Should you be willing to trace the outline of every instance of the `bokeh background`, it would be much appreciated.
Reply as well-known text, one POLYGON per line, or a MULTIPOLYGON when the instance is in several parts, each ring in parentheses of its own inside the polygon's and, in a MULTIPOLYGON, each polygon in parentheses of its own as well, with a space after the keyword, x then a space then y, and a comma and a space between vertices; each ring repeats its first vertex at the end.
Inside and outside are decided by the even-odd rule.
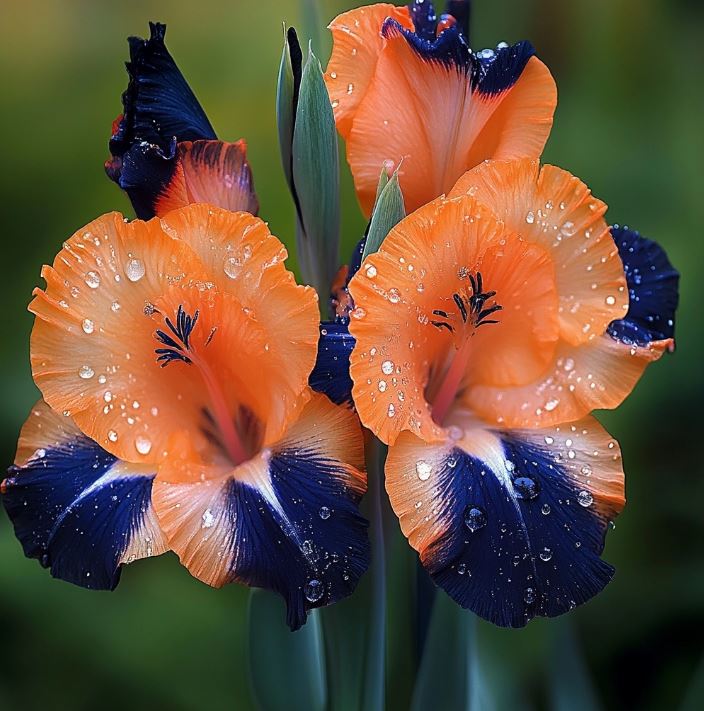
MULTIPOLYGON (((571 701, 590 698, 606 709, 704 708, 704 471, 701 453, 703 395, 704 171, 704 2, 684 0, 476 0, 471 40, 474 48, 530 38, 555 75, 561 98, 545 159, 579 174, 610 207, 609 220, 634 226, 662 243, 682 275, 676 354, 651 367, 626 404, 601 418, 624 449, 629 504, 607 541, 606 558, 617 566, 617 576, 604 594, 569 616, 568 629, 584 662, 582 683, 571 701)), ((117 210, 132 215, 128 201, 103 173, 111 120, 119 113, 128 35, 148 33, 147 20, 168 22, 167 43, 222 139, 247 138, 262 214, 279 237, 292 246, 293 212, 279 165, 274 112, 275 87, 284 21, 299 26, 305 19, 299 0, 163 0, 2 0, 0 7, 0 187, 3 302, 0 347, 0 461, 10 465, 19 429, 37 396, 29 370, 28 342, 32 319, 26 309, 42 263, 50 263, 65 237, 102 212, 117 210)), ((4 512, 0 513, 0 709, 253 709, 247 682, 245 618, 247 591, 234 585, 216 592, 193 580, 172 555, 130 565, 115 593, 91 593, 52 579, 36 562, 25 559, 4 512)), ((561 656, 555 641, 564 633, 560 622, 538 620, 522 632, 480 629, 487 646, 502 657, 501 673, 512 679, 526 708, 560 707, 560 694, 544 681, 561 675, 561 656)), ((363 228, 347 172, 343 177, 343 225, 345 244, 350 248, 363 228)), ((310 4, 322 18, 317 53, 326 59, 330 41, 321 28, 340 11, 361 3, 327 0, 310 4)), ((388 708, 403 708, 403 699, 390 698, 388 708)))

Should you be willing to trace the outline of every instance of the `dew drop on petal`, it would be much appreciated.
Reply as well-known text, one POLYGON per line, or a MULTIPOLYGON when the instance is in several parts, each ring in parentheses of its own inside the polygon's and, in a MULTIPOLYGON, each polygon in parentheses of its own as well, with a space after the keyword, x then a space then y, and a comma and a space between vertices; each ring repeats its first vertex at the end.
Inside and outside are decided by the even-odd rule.
POLYGON ((100 277, 98 273, 94 271, 88 271, 85 276, 85 282, 90 288, 95 289, 99 288, 100 282, 100 277))
POLYGON ((391 375, 393 372, 394 368, 394 364, 391 360, 387 360, 382 363, 381 369, 383 373, 387 375, 391 375))
POLYGON ((540 553, 539 554, 540 559, 545 562, 547 562, 551 560, 553 554, 551 549, 548 547, 544 547, 540 553))
POLYGON ((323 583, 316 579, 310 579, 304 586, 304 595, 309 602, 314 603, 320 601, 323 596, 324 588, 323 583))
POLYGON ((464 516, 464 524, 469 531, 473 533, 487 525, 487 516, 485 511, 481 507, 469 505, 465 511, 464 516))
POLYGON ((229 278, 233 279, 237 277, 238 271, 238 265, 236 257, 228 257, 224 263, 224 272, 229 278))
POLYGON ((90 366, 84 365, 79 370, 78 375, 83 379, 91 379, 94 375, 94 370, 90 366))
POLYGON ((93 333, 94 329, 94 323, 92 320, 88 319, 84 319, 82 323, 82 327, 83 331, 87 334, 89 334, 93 333))
POLYGON ((579 504, 583 507, 589 507, 593 502, 593 497, 591 493, 587 490, 583 490, 578 493, 577 498, 579 504))
POLYGON ((214 525, 215 519, 214 515, 210 509, 206 509, 202 516, 202 528, 210 528, 214 525))
POLYGON ((418 460, 416 463, 416 471, 418 478, 422 481, 426 481, 430 476, 432 472, 432 466, 427 462, 423 460, 418 460))
POLYGON ((151 451, 152 445, 151 440, 141 435, 136 437, 135 442, 135 447, 140 455, 147 455, 151 451))
POLYGON ((326 520, 330 518, 331 512, 330 508, 326 506, 322 506, 319 510, 319 516, 322 520, 326 520))
POLYGON ((519 476, 514 479, 513 484, 517 497, 518 498, 524 500, 533 500, 540 494, 540 486, 537 481, 525 476, 519 476))
POLYGON ((127 278, 132 282, 137 282, 145 275, 145 265, 138 259, 132 257, 127 264, 125 270, 127 278))
POLYGON ((116 442, 118 438, 118 433, 114 430, 109 430, 108 435, 108 440, 112 442, 116 442))

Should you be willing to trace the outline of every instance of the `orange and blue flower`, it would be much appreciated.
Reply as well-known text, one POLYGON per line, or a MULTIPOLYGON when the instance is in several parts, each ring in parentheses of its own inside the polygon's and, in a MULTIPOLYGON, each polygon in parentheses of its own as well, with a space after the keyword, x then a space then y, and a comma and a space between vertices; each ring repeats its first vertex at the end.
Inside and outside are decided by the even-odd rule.
POLYGON ((660 247, 623 228, 610 229, 604 219, 605 207, 581 181, 560 169, 527 159, 487 162, 464 175, 447 198, 438 198, 406 218, 392 230, 377 253, 368 256, 348 286, 355 305, 349 327, 356 342, 351 358, 354 404, 363 424, 389 445, 385 484, 402 529, 433 579, 457 602, 498 625, 517 627, 536 616, 556 616, 591 598, 610 581, 614 569, 600 558, 608 525, 625 504, 620 448, 590 412, 617 406, 632 389, 647 365, 673 346, 678 277, 660 247))
POLYGON ((2 484, 3 500, 27 555, 39 559, 57 577, 91 588, 114 588, 123 564, 172 549, 194 576, 215 587, 234 581, 275 590, 286 599, 289 625, 294 629, 304 623, 307 611, 350 594, 368 564, 367 525, 356 506, 366 487, 361 430, 355 415, 309 389, 308 378, 315 361, 318 338, 318 301, 311 287, 298 286, 284 264, 286 250, 261 220, 245 212, 236 213, 204 205, 191 205, 147 222, 126 222, 117 213, 98 218, 67 240, 52 267, 43 268, 46 290, 36 290, 30 309, 36 316, 31 342, 32 371, 43 396, 24 426, 14 468, 2 484))
POLYGON ((467 1, 448 2, 448 12, 438 18, 431 0, 417 0, 401 7, 384 3, 366 6, 341 14, 330 25, 335 46, 325 76, 339 132, 346 141, 348 159, 360 204, 368 216, 373 206, 380 171, 386 160, 399 169, 399 177, 408 213, 450 190, 463 173, 486 159, 539 158, 551 129, 557 98, 555 83, 548 69, 534 54, 532 44, 526 42, 473 52, 468 45, 469 10, 467 1))
POLYGON ((258 202, 254 189, 253 178, 246 156, 246 144, 243 139, 233 143, 219 141, 204 111, 166 48, 164 41, 166 26, 159 23, 150 23, 151 36, 147 41, 133 36, 129 40, 130 60, 126 65, 129 75, 129 84, 122 97, 123 112, 114 122, 109 146, 111 157, 105 164, 106 172, 128 195, 139 218, 146 219, 192 203, 206 202, 234 211, 247 211, 257 215, 258 202))

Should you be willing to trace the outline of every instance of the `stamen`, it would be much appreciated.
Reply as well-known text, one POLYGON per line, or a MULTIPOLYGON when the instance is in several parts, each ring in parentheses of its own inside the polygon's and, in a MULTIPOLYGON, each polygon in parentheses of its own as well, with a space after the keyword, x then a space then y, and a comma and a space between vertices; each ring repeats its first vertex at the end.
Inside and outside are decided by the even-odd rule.
MULTIPOLYGON (((229 410, 228 404, 218 378, 207 360, 194 351, 190 339, 199 317, 199 313, 197 309, 192 317, 179 304, 175 325, 168 317, 164 317, 165 323, 171 333, 158 329, 155 333, 156 339, 166 347, 154 349, 163 368, 171 363, 180 361, 188 365, 194 364, 198 368, 207 390, 212 409, 212 419, 220 433, 220 442, 233 464, 237 465, 250 458, 243 443, 229 410)), ((216 326, 211 331, 205 343, 205 347, 210 343, 217 330, 216 326)))
MULTIPOLYGON (((460 333, 461 341, 444 374, 432 401, 433 420, 441 424, 455 399, 467 369, 471 352, 471 338, 480 326, 499 322, 488 317, 503 309, 501 305, 495 304, 485 308, 486 302, 496 296, 496 291, 484 291, 482 275, 479 271, 475 274, 467 273, 471 288, 464 293, 454 292, 452 298, 458 310, 455 317, 459 316, 466 328, 460 333)), ((432 313, 443 317, 444 321, 431 321, 432 325, 440 329, 445 328, 453 334, 455 330, 448 320, 452 317, 443 310, 437 309, 432 313)))

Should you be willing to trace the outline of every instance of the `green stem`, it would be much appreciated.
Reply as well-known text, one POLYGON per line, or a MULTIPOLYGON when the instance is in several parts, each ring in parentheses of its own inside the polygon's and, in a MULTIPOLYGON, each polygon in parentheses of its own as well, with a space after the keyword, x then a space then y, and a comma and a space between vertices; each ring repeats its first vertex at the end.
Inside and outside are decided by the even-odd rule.
POLYGON ((387 616, 386 587, 386 555, 384 535, 382 497, 384 490, 383 482, 384 472, 385 448, 379 440, 375 438, 368 440, 366 451, 371 520, 370 525, 370 534, 372 542, 372 560, 370 570, 372 582, 372 593, 366 661, 363 708, 368 711, 382 711, 385 707, 386 620, 387 616))

